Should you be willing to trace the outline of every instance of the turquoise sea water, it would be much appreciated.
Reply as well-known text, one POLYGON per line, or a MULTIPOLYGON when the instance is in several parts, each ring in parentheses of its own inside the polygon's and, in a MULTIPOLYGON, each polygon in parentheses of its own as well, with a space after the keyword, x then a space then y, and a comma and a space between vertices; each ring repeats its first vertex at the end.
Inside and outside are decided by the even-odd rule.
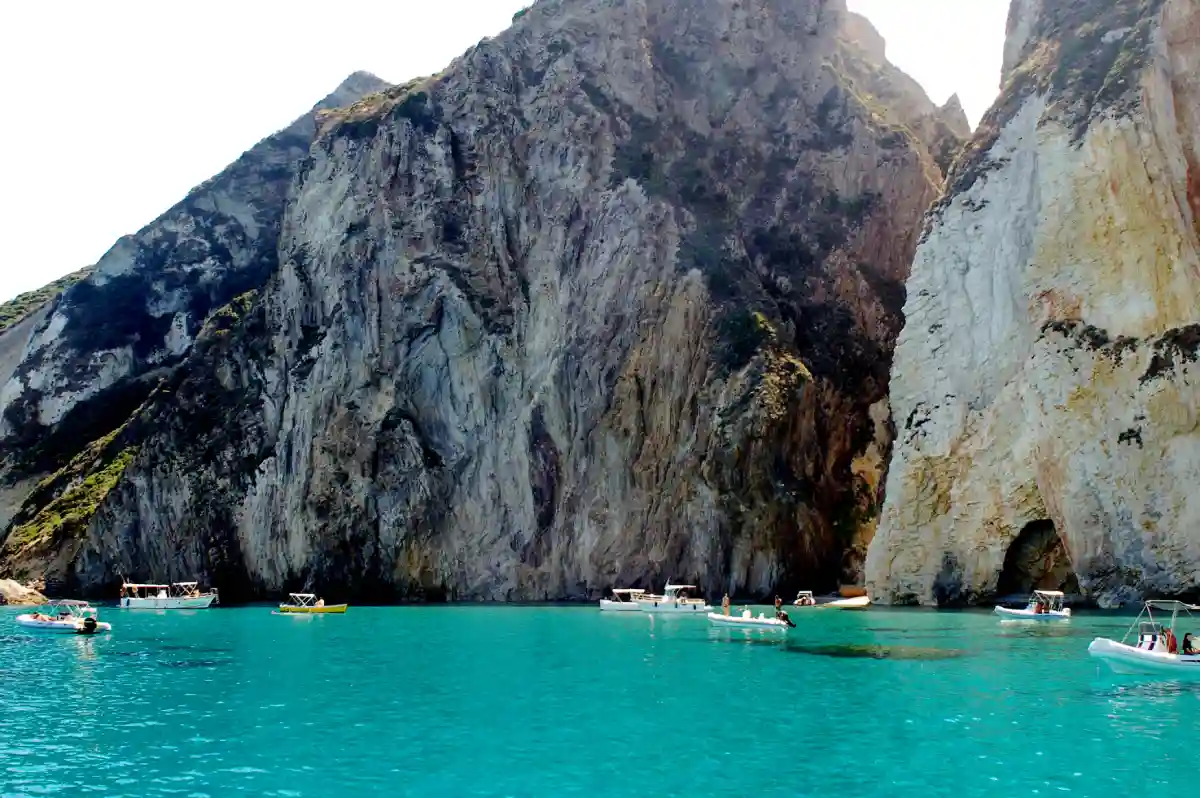
POLYGON ((1086 656, 1086 644, 1097 634, 1121 636, 1129 618, 1080 616, 1067 625, 1002 625, 991 614, 894 611, 793 613, 800 625, 783 643, 768 634, 711 630, 703 619, 602 614, 592 608, 447 606, 351 609, 345 616, 284 617, 261 607, 166 613, 103 610, 115 632, 95 638, 36 636, 13 625, 14 609, 0 609, 0 796, 66 795, 469 796, 955 796, 1077 795, 1092 798, 1185 789, 1195 778, 1200 685, 1113 677, 1086 656))

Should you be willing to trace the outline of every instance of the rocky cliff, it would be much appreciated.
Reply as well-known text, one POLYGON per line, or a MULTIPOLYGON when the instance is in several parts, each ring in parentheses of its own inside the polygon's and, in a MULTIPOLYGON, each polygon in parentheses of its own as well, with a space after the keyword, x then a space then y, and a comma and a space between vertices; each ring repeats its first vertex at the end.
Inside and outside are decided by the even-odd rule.
POLYGON ((137 234, 121 238, 96 265, 0 306, 0 503, 0 524, 6 524, 37 480, 61 468, 89 444, 123 423, 163 376, 182 362, 209 313, 247 290, 261 287, 277 267, 277 243, 286 200, 296 166, 306 154, 315 134, 314 110, 348 104, 388 84, 366 73, 357 73, 293 124, 257 144, 224 171, 202 185, 137 234))
POLYGON ((892 376, 892 402, 898 437, 881 525, 866 562, 871 595, 890 601, 954 604, 1036 586, 1078 588, 1105 606, 1145 594, 1193 594, 1200 586, 1200 493, 1194 489, 1200 475, 1200 369, 1200 79, 1200 6, 1188 0, 1014 0, 1009 27, 1003 93, 950 176, 948 193, 933 211, 915 258, 892 376))
MULTIPOLYGON (((848 29, 843 0, 540 0, 498 38, 481 42, 437 76, 383 91, 323 116, 280 225, 276 250, 256 261, 271 279, 204 318, 176 304, 150 336, 183 364, 128 400, 136 412, 38 486, 11 521, 0 569, 22 576, 44 574, 85 592, 109 589, 117 574, 212 579, 229 598, 253 597, 305 585, 349 597, 535 599, 594 596, 614 584, 656 585, 666 578, 697 580, 709 591, 767 594, 787 584, 825 587, 855 575, 873 526, 892 435, 885 400, 889 365, 920 219, 942 185, 934 138, 906 123, 939 112, 912 83, 884 98, 875 92, 898 74, 848 29)), ((8 423, 55 428, 66 415, 58 382, 42 375, 21 384, 46 396, 8 423)), ((102 382, 137 356, 90 367, 102 382)), ((109 267, 97 272, 113 280, 128 271, 109 267)))

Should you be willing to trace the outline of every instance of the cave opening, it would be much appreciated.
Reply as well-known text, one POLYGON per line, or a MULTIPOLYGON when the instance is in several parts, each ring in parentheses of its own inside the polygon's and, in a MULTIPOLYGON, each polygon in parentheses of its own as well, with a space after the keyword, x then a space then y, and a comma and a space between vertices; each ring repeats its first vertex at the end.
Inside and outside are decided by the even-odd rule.
POLYGON ((1053 522, 1048 519, 1038 519, 1027 524, 1008 548, 997 586, 997 596, 1028 595, 1033 589, 1060 590, 1068 594, 1079 594, 1079 585, 1068 551, 1053 522))

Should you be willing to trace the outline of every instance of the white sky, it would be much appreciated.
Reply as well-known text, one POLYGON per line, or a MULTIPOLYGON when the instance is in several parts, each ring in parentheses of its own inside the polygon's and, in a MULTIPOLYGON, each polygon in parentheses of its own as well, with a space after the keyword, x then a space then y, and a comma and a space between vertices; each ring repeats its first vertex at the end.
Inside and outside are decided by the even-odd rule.
MULTIPOLYGON (((437 71, 481 38, 498 33, 528 0, 348 0, 309 6, 304 0, 207 0, 199 4, 167 0, 0 0, 0 151, 6 155, 0 173, 0 302, 96 261, 120 235, 137 231, 260 139, 289 123, 356 69, 368 70, 393 83, 437 71)), ((888 57, 923 84, 937 103, 957 90, 974 124, 997 93, 1008 0, 848 0, 850 6, 871 18, 888 41, 888 57)))

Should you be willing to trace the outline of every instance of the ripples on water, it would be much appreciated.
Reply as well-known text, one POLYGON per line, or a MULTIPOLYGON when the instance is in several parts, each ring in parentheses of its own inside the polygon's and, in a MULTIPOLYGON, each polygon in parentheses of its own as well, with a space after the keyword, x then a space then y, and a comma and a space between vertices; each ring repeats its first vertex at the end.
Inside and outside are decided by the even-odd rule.
POLYGON ((451 796, 741 796, 918 795, 923 798, 1033 795, 1126 796, 1191 784, 1200 685, 1114 679, 1085 656, 1088 639, 1097 634, 1120 637, 1129 619, 1082 615, 1066 625, 1009 625, 983 613, 888 612, 804 614, 791 634, 710 628, 702 619, 601 614, 589 608, 415 607, 353 608, 347 615, 295 620, 259 607, 173 614, 105 612, 116 632, 92 638, 36 636, 13 630, 11 610, 0 610, 0 796, 102 795, 451 796))

